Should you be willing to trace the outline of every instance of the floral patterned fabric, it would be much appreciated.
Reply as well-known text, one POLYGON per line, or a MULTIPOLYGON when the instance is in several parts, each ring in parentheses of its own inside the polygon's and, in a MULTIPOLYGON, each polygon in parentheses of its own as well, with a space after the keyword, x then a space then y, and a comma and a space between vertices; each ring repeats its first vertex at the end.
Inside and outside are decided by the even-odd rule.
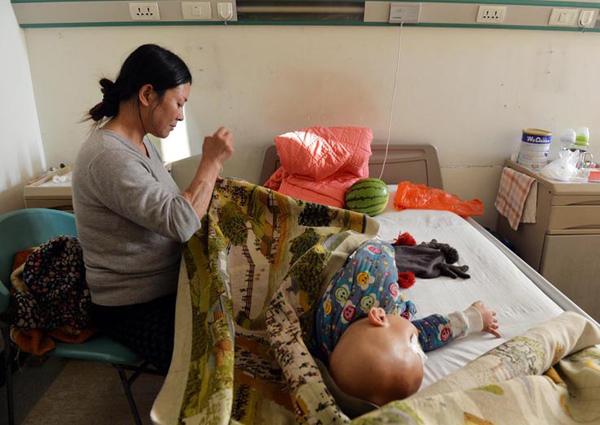
POLYGON ((13 293, 17 304, 17 317, 14 323, 17 328, 32 329, 41 329, 50 331, 62 326, 68 326, 74 329, 81 329, 89 326, 89 309, 91 301, 89 290, 85 281, 85 271, 82 250, 77 238, 65 235, 61 235, 44 243, 29 255, 23 266, 22 278, 26 287, 13 293))
POLYGON ((600 331, 596 325, 578 314, 568 312, 533 328, 521 336, 512 339, 492 350, 440 381, 402 401, 396 401, 354 420, 356 424, 379 424, 388 423, 401 424, 534 425, 600 423, 600 347, 600 331))
POLYGON ((179 282, 174 356, 169 373, 152 411, 152 418, 157 423, 213 424, 237 421, 244 423, 344 422, 348 419, 338 408, 328 391, 308 349, 317 305, 324 288, 354 250, 377 233, 378 224, 366 215, 297 200, 259 186, 232 180, 224 180, 215 186, 211 203, 200 230, 185 246, 179 282))
POLYGON ((37 355, 41 355, 55 348, 54 339, 72 343, 82 343, 97 331, 91 324, 89 312, 91 304, 90 292, 85 280, 85 271, 82 250, 76 237, 61 235, 46 242, 31 252, 24 263, 12 272, 11 280, 16 308, 16 315, 10 333, 11 338, 22 350, 37 355))
MULTIPOLYGON (((377 232, 377 223, 363 215, 295 200, 262 187, 225 179, 217 185, 203 227, 186 245, 180 275, 177 304, 175 348, 169 373, 151 411, 152 422, 159 424, 221 424, 238 423, 273 424, 311 423, 332 424, 350 422, 333 400, 308 349, 316 310, 321 293, 352 252, 377 232)), ((405 400, 392 403, 352 421, 357 423, 438 424, 570 424, 599 421, 600 414, 600 351, 594 347, 577 352, 600 342, 600 331, 589 321, 573 313, 566 313, 507 342, 430 387, 405 400)))

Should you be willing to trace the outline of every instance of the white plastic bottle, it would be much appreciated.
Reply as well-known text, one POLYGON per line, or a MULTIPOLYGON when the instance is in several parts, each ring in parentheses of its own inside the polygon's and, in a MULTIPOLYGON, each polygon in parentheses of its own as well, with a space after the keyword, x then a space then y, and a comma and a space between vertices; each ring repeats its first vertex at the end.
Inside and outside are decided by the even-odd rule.
POLYGON ((561 146, 561 150, 571 150, 576 141, 576 137, 577 137, 575 130, 571 129, 567 129, 560 137, 561 146))

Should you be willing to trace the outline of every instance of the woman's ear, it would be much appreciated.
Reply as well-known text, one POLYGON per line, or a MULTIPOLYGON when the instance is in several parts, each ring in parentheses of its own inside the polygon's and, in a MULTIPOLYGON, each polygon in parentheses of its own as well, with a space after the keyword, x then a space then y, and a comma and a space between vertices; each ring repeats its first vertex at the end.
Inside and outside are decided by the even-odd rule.
POLYGON ((145 85, 141 87, 139 91, 138 96, 139 103, 143 106, 149 106, 152 102, 154 94, 153 86, 150 84, 145 84, 145 85))
POLYGON ((387 324, 387 317, 386 313, 384 309, 379 307, 375 308, 376 307, 372 308, 371 308, 368 314, 368 319, 371 324, 375 326, 386 326, 387 324))

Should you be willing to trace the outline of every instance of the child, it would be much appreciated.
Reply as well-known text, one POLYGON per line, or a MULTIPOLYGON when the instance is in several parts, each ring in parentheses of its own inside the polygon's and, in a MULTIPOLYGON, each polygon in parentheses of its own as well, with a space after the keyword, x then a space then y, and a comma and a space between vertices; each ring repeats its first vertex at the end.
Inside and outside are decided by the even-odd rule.
POLYGON ((359 247, 348 259, 345 265, 334 277, 326 289, 317 311, 315 326, 315 337, 320 358, 329 366, 329 370, 338 387, 347 394, 379 405, 409 396, 419 389, 423 375, 424 352, 436 349, 456 338, 465 336, 469 333, 482 330, 500 337, 495 313, 478 301, 462 312, 455 312, 445 316, 436 314, 410 322, 416 313, 416 306, 400 294, 399 290, 394 247, 382 241, 370 240, 359 247))

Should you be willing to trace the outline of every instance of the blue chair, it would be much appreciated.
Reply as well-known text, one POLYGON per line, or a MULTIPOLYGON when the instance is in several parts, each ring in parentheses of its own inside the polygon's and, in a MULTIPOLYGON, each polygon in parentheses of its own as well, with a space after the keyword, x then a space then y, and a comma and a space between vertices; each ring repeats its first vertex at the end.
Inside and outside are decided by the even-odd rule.
MULTIPOLYGON (((0 313, 6 311, 9 305, 9 287, 11 268, 15 252, 37 246, 46 241, 62 234, 77 236, 74 215, 66 212, 48 209, 26 209, 12 212, 0 216, 0 313)), ((142 360, 132 351, 119 343, 104 335, 97 335, 80 344, 57 342, 56 347, 48 354, 55 356, 70 359, 101 361, 113 365, 117 370, 136 424, 142 424, 131 390, 131 385, 142 372, 157 373, 153 370, 147 370, 148 362, 140 364, 142 360), (135 372, 128 378, 125 370, 131 370, 135 372)), ((8 324, 0 322, 0 326, 5 347, 5 362, 9 425, 14 425, 13 385, 12 381, 11 350, 8 324)))

